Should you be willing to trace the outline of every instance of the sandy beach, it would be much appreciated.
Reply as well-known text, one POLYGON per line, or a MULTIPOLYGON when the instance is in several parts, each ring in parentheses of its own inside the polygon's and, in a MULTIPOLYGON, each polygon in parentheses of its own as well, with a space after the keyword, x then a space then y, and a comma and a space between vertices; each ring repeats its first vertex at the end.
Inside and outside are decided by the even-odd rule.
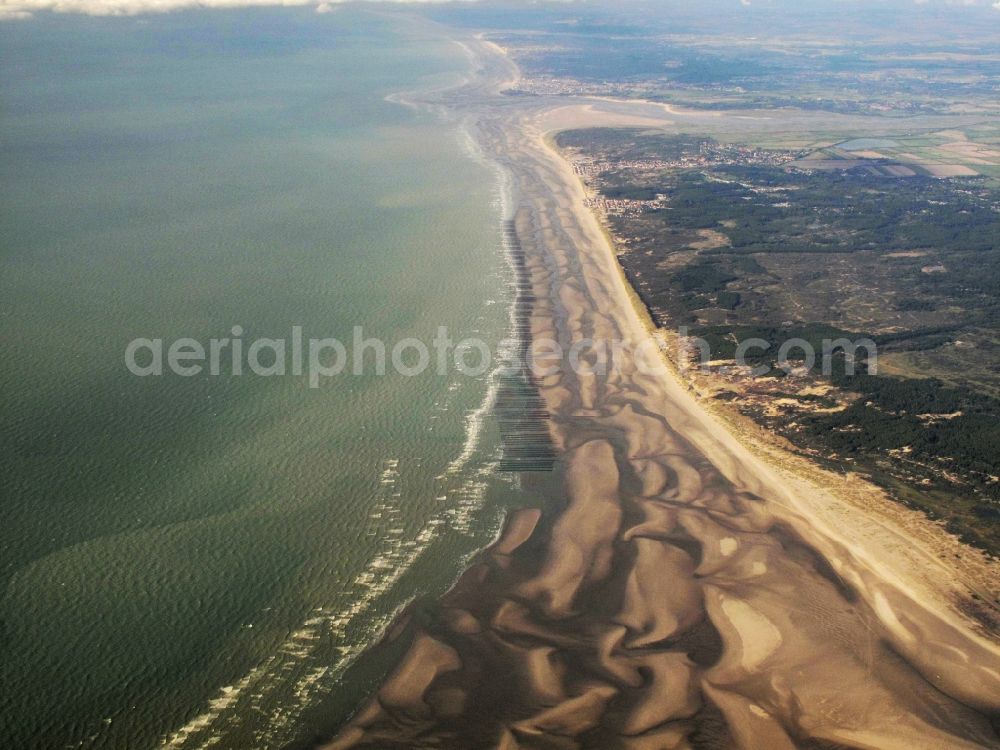
POLYGON ((944 531, 895 509, 868 507, 847 497, 848 482, 780 462, 773 446, 754 446, 699 402, 696 392, 662 361, 643 311, 637 307, 599 221, 584 207, 585 189, 550 143, 552 132, 571 127, 615 126, 719 128, 724 117, 670 109, 650 102, 528 102, 497 96, 498 81, 516 80, 517 72, 495 44, 465 40, 481 69, 455 100, 475 113, 473 130, 484 152, 509 172, 514 191, 514 221, 533 286, 532 336, 557 340, 566 349, 583 339, 624 342, 618 370, 586 375, 565 367, 537 382, 549 414, 560 494, 510 516, 502 539, 484 553, 440 603, 439 617, 406 625, 409 653, 328 748, 623 748, 650 750, 673 748, 1000 748, 1000 643, 957 609, 956 598, 998 576, 996 564, 977 558, 974 581, 943 561, 934 544, 949 544, 944 531))

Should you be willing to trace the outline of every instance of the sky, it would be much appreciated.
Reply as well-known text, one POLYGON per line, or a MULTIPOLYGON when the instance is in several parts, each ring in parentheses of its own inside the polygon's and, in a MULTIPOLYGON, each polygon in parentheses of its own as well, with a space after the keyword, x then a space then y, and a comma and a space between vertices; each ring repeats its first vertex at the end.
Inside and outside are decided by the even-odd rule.
MULTIPOLYGON (((283 6, 315 6, 318 13, 329 12, 346 0, 0 0, 0 20, 28 19, 38 12, 76 13, 98 16, 121 16, 168 12, 175 10, 193 8, 228 8, 262 6, 276 7, 283 6)), ((369 2, 418 3, 437 2, 446 2, 450 0, 365 0, 369 2)))
MULTIPOLYGON (((74 13, 101 16, 121 16, 159 13, 188 8, 220 8, 262 6, 314 6, 319 13, 331 12, 344 0, 0 0, 0 20, 27 20, 39 12, 74 13)), ((918 5, 933 4, 953 6, 959 12, 962 7, 991 5, 1000 12, 1000 0, 911 0, 918 5)), ((369 2, 421 3, 444 2, 449 0, 365 0, 369 2)), ((733 0, 734 5, 751 6, 755 4, 779 4, 768 0, 733 0)), ((462 2, 489 2, 489 0, 458 0, 462 2)), ((885 0, 870 0, 870 4, 876 5, 885 0)), ((826 2, 837 2, 837 0, 822 0, 826 2)))

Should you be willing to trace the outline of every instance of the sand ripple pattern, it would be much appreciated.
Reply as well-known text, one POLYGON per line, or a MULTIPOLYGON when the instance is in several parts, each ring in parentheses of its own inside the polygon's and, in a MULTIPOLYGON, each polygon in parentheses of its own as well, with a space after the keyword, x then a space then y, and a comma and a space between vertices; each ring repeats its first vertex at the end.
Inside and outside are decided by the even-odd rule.
MULTIPOLYGON (((779 750, 794 748, 999 748, 995 722, 1000 710, 1000 651, 954 618, 920 600, 905 585, 844 539, 803 513, 788 490, 708 419, 678 382, 625 365, 620 372, 584 377, 563 370, 538 383, 550 414, 561 492, 509 517, 504 535, 444 598, 437 619, 408 626, 413 643, 395 671, 327 748, 497 748, 610 749, 729 748, 779 750)), ((580 210, 579 187, 533 126, 512 111, 494 111, 480 122, 481 141, 511 173, 517 193, 516 229, 527 254, 536 301, 531 333, 569 344, 585 337, 623 340, 633 350, 648 335, 631 306, 620 274, 594 219, 580 210)))

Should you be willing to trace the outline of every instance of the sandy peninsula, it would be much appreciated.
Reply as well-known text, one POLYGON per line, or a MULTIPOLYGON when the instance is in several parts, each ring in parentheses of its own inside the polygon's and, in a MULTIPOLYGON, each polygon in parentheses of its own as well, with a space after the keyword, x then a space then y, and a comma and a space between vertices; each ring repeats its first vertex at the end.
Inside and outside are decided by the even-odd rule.
MULTIPOLYGON (((583 338, 624 342, 620 368, 584 376, 566 368, 538 380, 558 454, 555 478, 560 489, 542 505, 511 514, 503 537, 470 568, 442 601, 435 621, 407 626, 408 654, 327 748, 621 748, 653 750, 672 748, 928 748, 999 748, 1000 644, 955 608, 962 577, 936 553, 934 528, 863 502, 827 475, 782 461, 775 451, 704 408, 694 389, 660 360, 659 349, 647 345, 653 332, 624 280, 602 226, 584 206, 584 187, 549 143, 554 130, 599 125, 670 127, 684 117, 686 129, 719 127, 720 118, 636 101, 528 102, 497 96, 497 81, 516 80, 517 72, 496 46, 466 39, 480 72, 448 105, 467 109, 482 149, 507 170, 515 190, 515 228, 527 255, 535 302, 531 322, 532 336, 556 339, 567 348, 583 338)), ((977 575, 996 575, 997 567, 982 559, 977 575)))

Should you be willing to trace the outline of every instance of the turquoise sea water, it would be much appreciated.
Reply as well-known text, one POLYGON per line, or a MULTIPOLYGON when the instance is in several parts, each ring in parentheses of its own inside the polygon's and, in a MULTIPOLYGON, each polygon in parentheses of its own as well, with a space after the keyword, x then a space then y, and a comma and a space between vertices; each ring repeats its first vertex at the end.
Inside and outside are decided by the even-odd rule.
POLYGON ((404 19, 345 9, 327 15, 288 9, 195 12, 117 20, 56 16, 0 25, 0 260, 0 389, 2 485, 0 636, 0 746, 109 748, 198 747, 278 747, 310 730, 301 720, 321 702, 331 722, 365 695, 380 666, 360 667, 352 659, 408 600, 445 589, 469 555, 495 534, 503 506, 517 501, 519 490, 495 473, 495 430, 474 429, 489 377, 340 375, 311 390, 305 377, 133 377, 124 367, 124 347, 134 337, 225 337, 238 324, 245 338, 287 338, 293 325, 308 336, 349 339, 356 324, 370 336, 431 338, 441 324, 457 338, 476 334, 492 345, 507 332, 509 272, 500 245, 499 185, 494 171, 475 160, 459 125, 385 99, 396 92, 456 82, 469 64, 458 48, 404 19))

